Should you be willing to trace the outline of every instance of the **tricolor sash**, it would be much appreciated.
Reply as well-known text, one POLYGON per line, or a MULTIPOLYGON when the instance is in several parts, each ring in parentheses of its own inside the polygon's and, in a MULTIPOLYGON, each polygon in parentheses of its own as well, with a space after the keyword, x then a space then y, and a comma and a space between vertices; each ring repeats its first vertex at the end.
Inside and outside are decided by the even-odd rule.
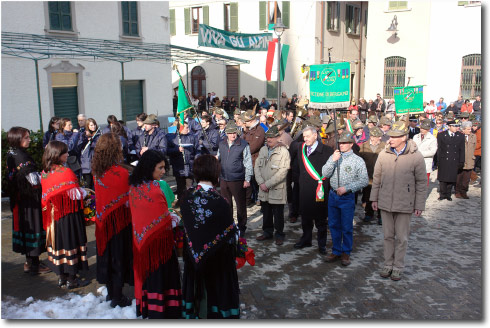
POLYGON ((302 151, 302 155, 303 163, 308 173, 313 179, 318 181, 318 183, 315 195, 316 195, 316 201, 319 202, 323 202, 324 200, 324 195, 323 180, 327 179, 325 178, 327 177, 322 176, 316 171, 314 167, 309 160, 307 156, 305 151, 306 147, 306 143, 303 143, 302 151))

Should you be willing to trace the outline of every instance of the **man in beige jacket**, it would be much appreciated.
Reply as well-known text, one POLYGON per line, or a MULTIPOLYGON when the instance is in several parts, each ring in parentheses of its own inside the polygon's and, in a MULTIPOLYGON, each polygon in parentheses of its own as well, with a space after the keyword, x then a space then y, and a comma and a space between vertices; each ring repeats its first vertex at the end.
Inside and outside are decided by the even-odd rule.
POLYGON ((288 149, 279 142, 280 134, 277 126, 272 126, 265 135, 267 139, 267 145, 261 148, 254 167, 255 177, 259 187, 258 199, 260 200, 263 214, 263 234, 255 238, 260 241, 268 239, 272 239, 275 231, 276 245, 282 245, 284 240, 284 206, 287 202, 286 178, 290 164, 290 157, 288 149))
POLYGON ((404 266, 404 260, 408 243, 409 229, 412 213, 419 217, 425 209, 427 186, 426 166, 423 155, 418 150, 414 141, 408 139, 409 129, 404 121, 396 121, 388 133, 390 138, 386 147, 379 155, 374 170, 372 188, 370 198, 374 211, 380 209, 381 213, 384 237, 384 267, 379 276, 397 281, 400 280, 404 266))
POLYGON ((464 167, 460 170, 458 172, 455 189, 455 197, 458 198, 468 199, 467 193, 472 172, 475 165, 475 161, 476 157, 474 155, 477 143, 477 139, 476 135, 471 132, 472 128, 472 122, 463 122, 461 125, 461 129, 465 137, 465 160, 464 167))

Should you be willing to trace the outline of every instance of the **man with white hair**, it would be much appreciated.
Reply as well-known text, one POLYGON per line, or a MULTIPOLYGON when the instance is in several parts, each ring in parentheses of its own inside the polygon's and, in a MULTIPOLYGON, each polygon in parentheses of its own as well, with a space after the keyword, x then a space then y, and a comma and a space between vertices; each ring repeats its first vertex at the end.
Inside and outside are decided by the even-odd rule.
POLYGON ((86 115, 84 114, 78 114, 77 118, 79 127, 79 131, 80 133, 84 133, 85 129, 86 119, 87 121, 86 115))

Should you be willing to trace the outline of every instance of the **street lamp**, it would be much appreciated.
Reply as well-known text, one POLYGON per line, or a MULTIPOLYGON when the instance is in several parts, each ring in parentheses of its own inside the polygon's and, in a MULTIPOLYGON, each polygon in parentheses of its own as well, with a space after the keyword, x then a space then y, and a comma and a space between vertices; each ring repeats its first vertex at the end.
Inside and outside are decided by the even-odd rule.
POLYGON ((280 109, 281 86, 280 74, 281 56, 281 37, 284 32, 287 28, 282 22, 282 20, 279 16, 276 21, 276 23, 273 28, 275 33, 278 38, 278 59, 277 70, 278 92, 278 99, 277 106, 276 110, 280 109))
POLYGON ((394 36, 396 39, 397 35, 397 27, 398 23, 397 21, 397 17, 398 16, 394 15, 394 19, 393 17, 390 27, 386 30, 389 32, 394 32, 394 36))

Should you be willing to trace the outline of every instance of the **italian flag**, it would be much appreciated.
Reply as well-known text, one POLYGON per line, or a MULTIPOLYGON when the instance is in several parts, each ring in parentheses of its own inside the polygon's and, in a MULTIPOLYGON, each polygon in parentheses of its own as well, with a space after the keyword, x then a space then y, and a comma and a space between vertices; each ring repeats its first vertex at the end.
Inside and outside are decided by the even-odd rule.
POLYGON ((353 133, 354 132, 351 121, 349 119, 345 118, 344 119, 346 127, 347 130, 351 133, 353 133))
MULTIPOLYGON (((266 81, 277 81, 277 77, 278 53, 278 42, 277 37, 271 41, 269 41, 267 57, 266 64, 266 81)), ((280 77, 281 81, 284 81, 286 67, 289 50, 289 45, 285 44, 281 44, 281 64, 280 77)))

